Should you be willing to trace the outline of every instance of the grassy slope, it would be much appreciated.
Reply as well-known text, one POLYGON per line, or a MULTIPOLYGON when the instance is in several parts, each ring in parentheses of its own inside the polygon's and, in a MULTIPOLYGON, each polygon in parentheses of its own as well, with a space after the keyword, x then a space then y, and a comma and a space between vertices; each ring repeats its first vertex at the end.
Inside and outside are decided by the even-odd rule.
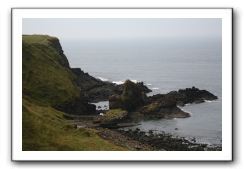
POLYGON ((41 100, 42 103, 47 104, 53 105, 67 101, 75 98, 79 96, 79 88, 75 85, 74 80, 74 76, 69 69, 61 64, 62 58, 56 49, 50 45, 49 39, 54 39, 54 37, 44 36, 39 36, 23 36, 23 91, 24 97, 28 96, 36 100, 41 100))
POLYGON ((44 151, 48 150, 51 151, 59 151, 88 150, 90 151, 95 150, 126 150, 123 148, 115 145, 101 138, 97 135, 95 130, 89 129, 75 129, 70 125, 66 121, 63 117, 63 113, 54 109, 50 107, 39 106, 28 101, 24 99, 23 102, 23 150, 32 151, 36 151, 40 150, 44 151))
POLYGON ((73 82, 74 76, 70 71, 69 68, 62 65, 62 57, 59 52, 55 50, 55 48, 51 46, 50 41, 57 40, 56 38, 48 36, 34 35, 36 36, 23 36, 23 119, 22 123, 23 139, 22 149, 30 151, 41 150, 64 150, 68 151, 75 150, 126 150, 124 148, 117 146, 101 138, 97 135, 95 130, 87 129, 76 129, 69 125, 63 117, 63 113, 51 107, 53 105, 78 97, 79 89, 73 82))

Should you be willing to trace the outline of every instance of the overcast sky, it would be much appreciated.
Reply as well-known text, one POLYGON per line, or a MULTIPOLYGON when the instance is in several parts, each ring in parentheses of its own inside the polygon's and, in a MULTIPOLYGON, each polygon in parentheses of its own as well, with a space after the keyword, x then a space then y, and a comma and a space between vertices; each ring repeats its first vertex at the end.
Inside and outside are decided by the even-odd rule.
POLYGON ((38 19, 23 19, 23 34, 46 34, 57 37, 63 40, 68 40, 91 39, 91 40, 98 39, 122 39, 155 38, 191 38, 196 39, 217 38, 221 38, 222 28, 221 24, 221 19, 154 19, 50 19, 38 19))

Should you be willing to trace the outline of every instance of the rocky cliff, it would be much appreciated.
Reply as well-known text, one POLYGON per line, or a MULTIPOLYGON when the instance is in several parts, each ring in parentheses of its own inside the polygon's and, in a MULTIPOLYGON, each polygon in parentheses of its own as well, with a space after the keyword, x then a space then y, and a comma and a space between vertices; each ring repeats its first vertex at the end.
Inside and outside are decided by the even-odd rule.
POLYGON ((86 99, 82 95, 80 87, 76 83, 77 78, 70 67, 67 59, 63 52, 62 48, 57 38, 48 36, 32 35, 23 35, 23 42, 22 46, 23 54, 22 59, 23 57, 23 98, 34 100, 40 103, 51 106, 59 110, 63 111, 67 113, 76 114, 90 114, 95 113, 95 106, 88 103, 86 99))

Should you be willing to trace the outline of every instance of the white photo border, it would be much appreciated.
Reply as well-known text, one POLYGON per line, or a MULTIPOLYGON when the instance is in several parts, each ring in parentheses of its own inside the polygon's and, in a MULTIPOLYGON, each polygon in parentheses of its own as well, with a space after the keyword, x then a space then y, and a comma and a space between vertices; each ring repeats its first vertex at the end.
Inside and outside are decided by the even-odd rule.
POLYGON ((66 8, 12 8, 11 12, 12 16, 12 23, 11 27, 12 31, 11 58, 12 56, 12 141, 12 160, 15 161, 232 161, 233 155, 232 115, 233 111, 232 104, 233 89, 232 88, 233 83, 232 74, 232 24, 233 8, 167 8, 66 8), (25 18, 221 18, 222 20, 222 151, 22 151, 22 20, 25 18))

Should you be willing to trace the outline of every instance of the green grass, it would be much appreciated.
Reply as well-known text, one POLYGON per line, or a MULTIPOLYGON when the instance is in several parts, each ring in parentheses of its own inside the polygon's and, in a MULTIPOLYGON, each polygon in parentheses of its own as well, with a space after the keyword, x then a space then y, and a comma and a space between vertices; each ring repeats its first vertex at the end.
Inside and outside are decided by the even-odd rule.
POLYGON ((22 121, 23 129, 23 151, 80 151, 84 150, 88 151, 111 150, 115 150, 119 151, 126 150, 126 148, 120 147, 113 144, 101 138, 96 134, 96 130, 83 128, 84 129, 76 129, 71 126, 63 117, 63 113, 54 109, 50 107, 39 106, 28 101, 23 98, 23 123, 22 121))
POLYGON ((114 144, 99 137, 95 130, 85 128, 81 129, 77 129, 67 122, 63 115, 64 113, 53 108, 55 105, 65 103, 80 96, 80 91, 75 82, 75 76, 70 70, 68 61, 64 54, 57 38, 44 35, 24 35, 22 42, 22 73, 23 96, 22 115, 22 149, 25 151, 66 151, 95 150, 126 150, 125 148, 114 145, 114 144))
POLYGON ((35 34, 37 35, 23 35, 23 42, 26 43, 31 43, 31 44, 35 43, 42 44, 46 44, 50 42, 50 40, 58 40, 57 38, 52 36, 46 35, 39 35, 35 34))
POLYGON ((23 36, 23 62, 22 66, 23 72, 22 76, 23 80, 23 93, 24 97, 30 97, 41 102, 45 104, 52 105, 59 104, 64 102, 69 101, 79 96, 79 89, 74 81, 75 77, 72 73, 69 68, 64 66, 64 64, 66 57, 59 53, 56 48, 51 45, 54 40, 56 44, 59 41, 53 37, 36 35, 34 36, 23 36))

